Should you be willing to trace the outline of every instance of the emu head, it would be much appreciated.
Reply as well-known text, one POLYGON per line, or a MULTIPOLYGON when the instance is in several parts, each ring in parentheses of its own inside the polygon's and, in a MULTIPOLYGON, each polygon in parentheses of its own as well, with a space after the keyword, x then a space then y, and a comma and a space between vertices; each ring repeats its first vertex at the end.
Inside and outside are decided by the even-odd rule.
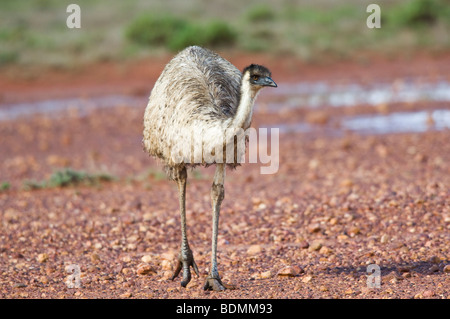
POLYGON ((266 86, 273 87, 277 87, 277 84, 272 80, 271 76, 271 72, 264 66, 255 64, 248 65, 243 71, 243 81, 248 81, 252 90, 258 90, 266 86))

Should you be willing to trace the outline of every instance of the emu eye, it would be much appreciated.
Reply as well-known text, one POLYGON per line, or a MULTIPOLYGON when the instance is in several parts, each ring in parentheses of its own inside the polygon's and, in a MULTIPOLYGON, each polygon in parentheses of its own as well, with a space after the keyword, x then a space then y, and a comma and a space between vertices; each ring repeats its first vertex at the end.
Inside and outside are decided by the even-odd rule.
POLYGON ((255 81, 259 80, 259 76, 257 75, 253 75, 252 79, 255 81))

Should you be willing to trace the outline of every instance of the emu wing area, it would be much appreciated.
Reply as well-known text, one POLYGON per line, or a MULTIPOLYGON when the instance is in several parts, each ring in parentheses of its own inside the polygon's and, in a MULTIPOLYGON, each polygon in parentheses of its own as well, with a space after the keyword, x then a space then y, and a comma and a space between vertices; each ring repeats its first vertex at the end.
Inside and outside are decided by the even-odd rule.
POLYGON ((210 139, 205 143, 213 148, 215 139, 220 140, 218 134, 227 127, 236 112, 240 97, 240 90, 241 72, 229 62, 211 51, 198 47, 189 47, 178 54, 167 64, 153 88, 144 116, 144 147, 151 155, 156 156, 163 160, 166 165, 173 166, 177 164, 173 160, 174 154, 186 159, 193 156, 192 147, 192 138, 196 132, 201 131, 205 138, 210 139))

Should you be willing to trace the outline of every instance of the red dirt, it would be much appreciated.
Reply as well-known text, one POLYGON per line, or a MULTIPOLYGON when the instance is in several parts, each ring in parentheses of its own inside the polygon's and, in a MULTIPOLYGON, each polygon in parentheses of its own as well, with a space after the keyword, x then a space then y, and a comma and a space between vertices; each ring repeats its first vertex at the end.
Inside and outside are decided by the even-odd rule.
MULTIPOLYGON (((21 67, 4 67, 0 75, 0 102, 4 103, 38 99, 44 99, 68 96, 77 96, 116 93, 147 95, 166 63, 170 60, 171 56, 166 56, 132 62, 107 62, 90 65, 84 65, 65 70, 34 67, 27 68, 21 67)), ((449 78, 450 70, 450 53, 445 53, 405 55, 392 57, 368 56, 363 55, 359 58, 339 61, 327 60, 317 63, 310 63, 287 56, 282 58, 266 55, 228 53, 222 54, 240 69, 251 63, 258 63, 270 66, 274 78, 285 82, 294 81, 315 81, 365 83, 390 80, 400 77, 421 77, 431 81, 443 78, 449 78)))

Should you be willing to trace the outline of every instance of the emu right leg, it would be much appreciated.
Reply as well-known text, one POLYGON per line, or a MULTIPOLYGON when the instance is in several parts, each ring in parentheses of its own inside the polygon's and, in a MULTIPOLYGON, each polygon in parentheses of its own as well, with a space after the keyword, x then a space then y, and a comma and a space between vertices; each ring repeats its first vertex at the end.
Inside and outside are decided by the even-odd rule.
POLYGON ((185 287, 189 283, 191 279, 191 275, 190 268, 192 266, 197 276, 199 276, 198 268, 194 260, 192 252, 189 246, 186 231, 186 225, 185 202, 186 185, 187 175, 186 168, 185 167, 178 169, 174 169, 172 172, 174 179, 177 183, 179 191, 180 215, 181 219, 181 230, 182 234, 181 249, 180 253, 178 257, 178 261, 177 266, 171 279, 174 280, 178 275, 183 268, 183 278, 181 282, 181 286, 185 287))
POLYGON ((225 164, 216 164, 216 169, 212 186, 211 191, 211 200, 213 211, 212 225, 213 223, 212 232, 212 244, 211 265, 211 269, 204 286, 204 290, 224 291, 227 287, 221 282, 217 266, 217 243, 218 229, 220 209, 221 204, 224 198, 224 190, 225 168, 225 164))

